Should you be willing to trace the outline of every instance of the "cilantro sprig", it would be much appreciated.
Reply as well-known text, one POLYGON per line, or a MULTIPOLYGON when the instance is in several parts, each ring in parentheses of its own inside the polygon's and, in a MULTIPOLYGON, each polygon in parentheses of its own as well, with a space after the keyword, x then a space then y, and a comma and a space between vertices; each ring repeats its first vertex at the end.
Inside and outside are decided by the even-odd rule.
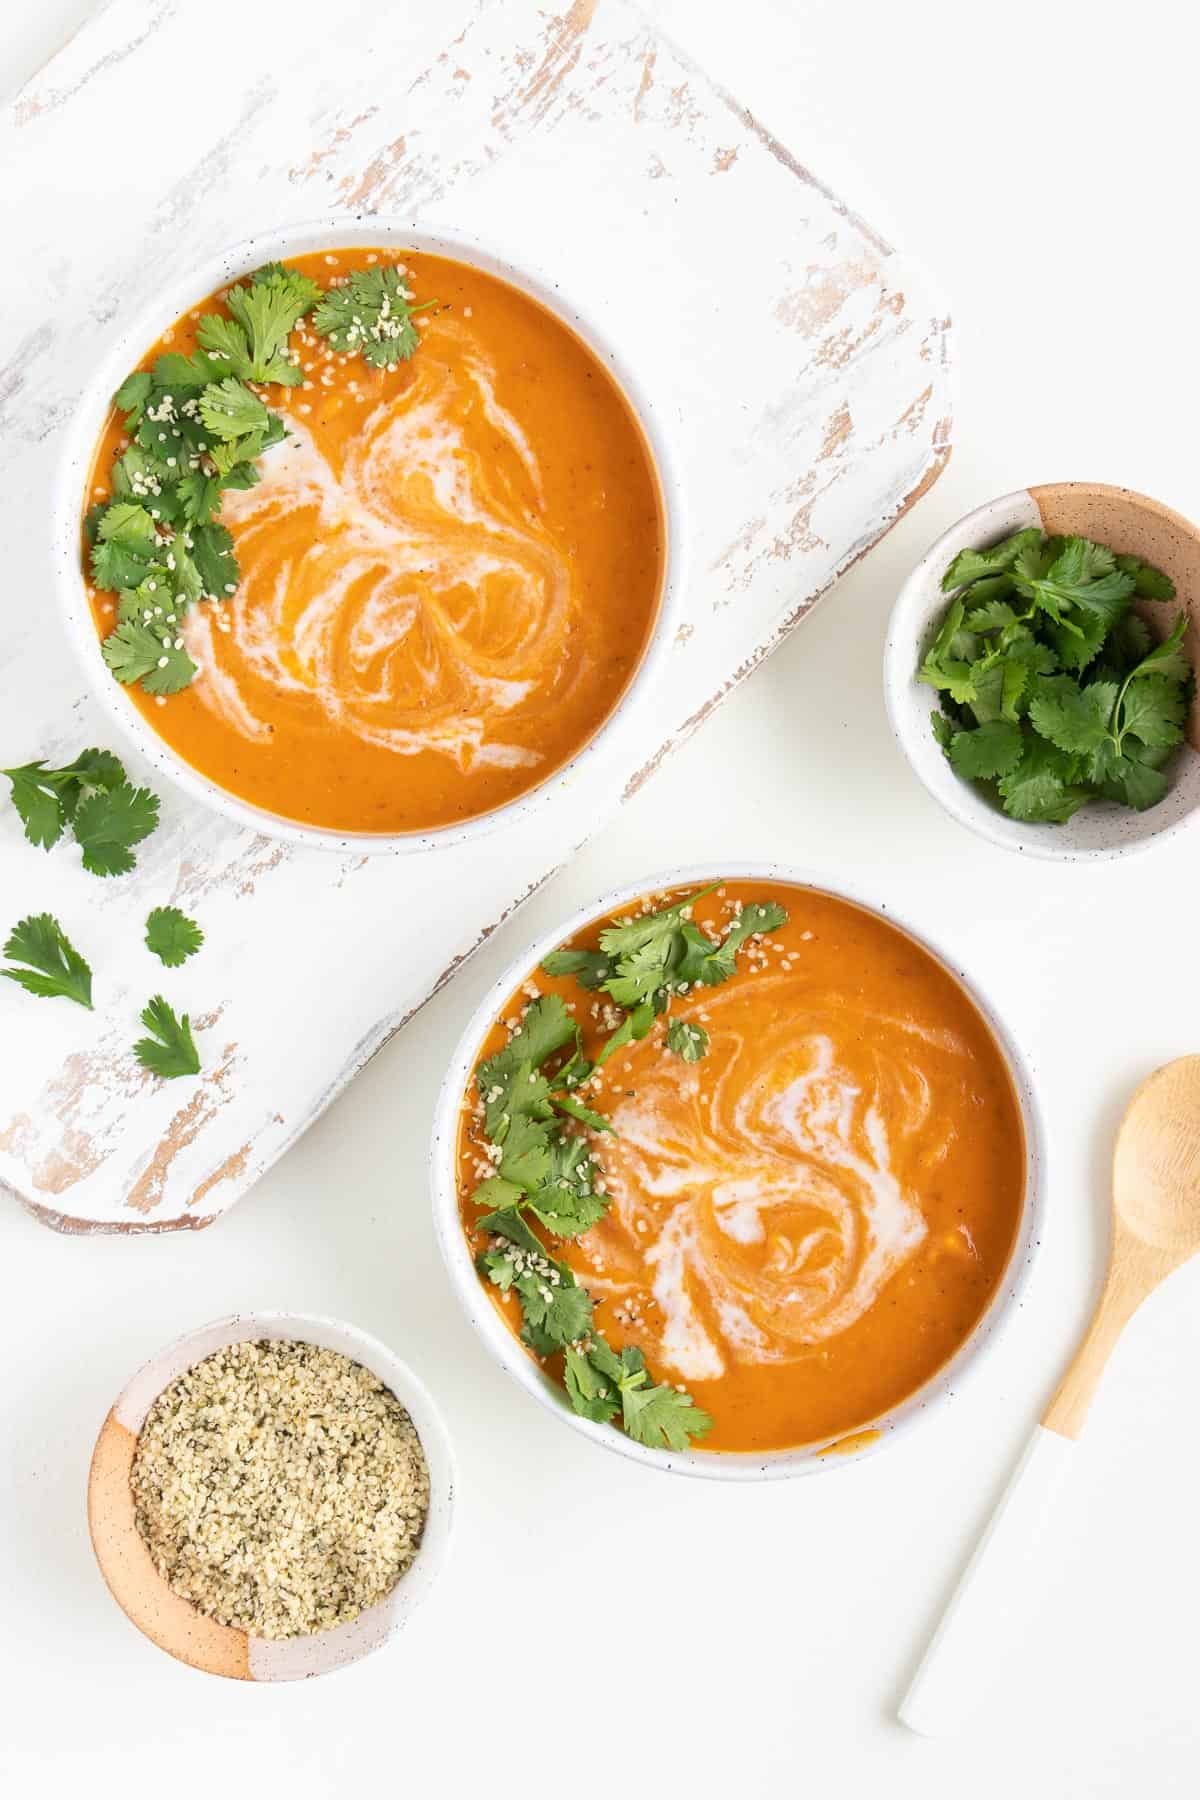
POLYGON ((350 273, 344 284, 327 289, 312 313, 312 328, 327 338, 335 350, 343 354, 360 353, 369 366, 387 369, 412 356, 419 343, 419 335, 412 321, 415 314, 437 303, 431 300, 415 306, 413 292, 403 284, 398 268, 389 265, 350 273))
POLYGON ((641 1349, 630 1345, 616 1353, 593 1323, 593 1301, 566 1263, 552 1259, 517 1214, 494 1217, 489 1227, 499 1241, 478 1257, 479 1271, 503 1293, 515 1292, 523 1310, 522 1340, 540 1357, 561 1353, 564 1360, 564 1383, 573 1411, 596 1422, 609 1423, 619 1418, 628 1435, 647 1446, 682 1451, 712 1428, 712 1419, 685 1391, 652 1381, 641 1349))
POLYGON ((1135 597, 1169 602, 1175 586, 1160 569, 1081 537, 1050 538, 1032 527, 983 550, 965 549, 951 561, 941 584, 953 597, 920 666, 920 679, 939 690, 942 708, 933 715, 933 732, 959 776, 986 785, 1009 816, 1030 822, 1063 823, 1089 801, 1102 797, 1143 811, 1161 801, 1168 789, 1167 764, 1182 738, 1194 684, 1192 668, 1181 650, 1187 620, 1181 614, 1164 642, 1154 645, 1149 629, 1133 608, 1135 597))
MULTIPOLYGON (((624 1013, 590 1061, 579 1025, 561 995, 552 992, 531 1000, 504 1047, 479 1065, 476 1075, 490 1170, 471 1197, 484 1212, 477 1225, 492 1240, 476 1259, 481 1274, 504 1292, 516 1294, 522 1310, 522 1339, 541 1358, 562 1353, 565 1388, 574 1411, 599 1422, 617 1422, 639 1442, 679 1450, 711 1428, 712 1421, 685 1392, 652 1381, 639 1348, 627 1346, 617 1355, 594 1325, 592 1299, 566 1262, 553 1257, 534 1227, 567 1241, 583 1235, 603 1218, 609 1206, 602 1170, 588 1142, 573 1126, 581 1123, 596 1135, 612 1132, 612 1123, 580 1098, 599 1069, 621 1046, 645 1036, 674 999, 694 988, 718 985, 735 973, 737 953, 749 942, 787 922, 787 913, 775 903, 742 906, 721 938, 712 938, 692 921, 695 902, 714 890, 707 887, 659 910, 648 909, 601 929, 598 949, 571 948, 553 952, 541 964, 546 975, 575 979, 583 990, 605 994, 611 1008, 624 1013)), ((675 1017, 668 1022, 664 1046, 687 1063, 699 1060, 709 1049, 708 1033, 691 1021, 675 1017)))
MULTIPOLYGON (((786 923, 787 913, 775 903, 744 906, 719 942, 710 938, 691 921, 694 903, 714 890, 710 886, 666 908, 621 921, 600 931, 600 950, 565 950, 552 953, 543 961, 543 971, 552 976, 574 976, 584 987, 603 992, 628 1015, 595 1058, 597 1068, 626 1043, 644 1038, 674 997, 698 987, 718 985, 734 973, 737 952, 746 942, 786 923)), ((673 1021, 667 1032, 667 1047, 686 1061, 697 1061, 707 1050, 708 1038, 701 1028, 673 1021)))
POLYGON ((89 965, 73 946, 57 920, 49 912, 22 919, 11 932, 3 948, 3 955, 12 963, 26 966, 0 968, 0 975, 18 984, 30 994, 40 997, 64 997, 92 1011, 92 973, 89 965))
POLYGON ((155 995, 141 1013, 141 1021, 150 1035, 137 1041, 134 1046, 134 1054, 141 1065, 166 1080, 199 1073, 201 1066, 188 1015, 178 1017, 162 995, 155 995))
POLYGON ((10 782, 13 801, 29 842, 48 850, 60 840, 68 824, 80 848, 84 869, 101 876, 124 874, 135 866, 134 847, 153 832, 159 821, 159 800, 149 789, 132 786, 119 759, 109 751, 86 749, 70 764, 54 770, 41 760, 1 771, 10 782))

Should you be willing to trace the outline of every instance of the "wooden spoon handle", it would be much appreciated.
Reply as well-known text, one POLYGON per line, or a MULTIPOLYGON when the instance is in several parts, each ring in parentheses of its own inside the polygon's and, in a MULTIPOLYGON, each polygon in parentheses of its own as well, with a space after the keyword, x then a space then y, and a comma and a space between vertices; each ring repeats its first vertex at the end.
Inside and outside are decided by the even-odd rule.
POLYGON ((1041 1536, 1072 1458, 1071 1439, 1038 1425, 995 1509, 947 1606, 899 1708, 897 1717, 913 1731, 932 1737, 950 1732, 968 1716, 976 1701, 990 1690, 992 1673, 1004 1654, 1028 1629, 1030 1615, 1042 1587, 1038 1564, 1041 1536))
POLYGON ((1160 1253, 1118 1228, 1106 1279, 1090 1325, 1041 1421, 1044 1427, 1072 1440, 1080 1434, 1097 1387, 1117 1340, 1134 1311, 1171 1265, 1160 1253))

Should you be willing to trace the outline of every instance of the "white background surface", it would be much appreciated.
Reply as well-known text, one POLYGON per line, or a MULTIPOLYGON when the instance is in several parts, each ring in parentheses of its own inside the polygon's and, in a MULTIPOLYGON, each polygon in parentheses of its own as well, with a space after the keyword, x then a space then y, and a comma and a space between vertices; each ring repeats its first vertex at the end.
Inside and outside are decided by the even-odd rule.
MULTIPOLYGON (((1172 0, 1125 8, 1011 0, 998 23, 953 0, 909 5, 664 0, 661 21, 835 188, 938 274, 957 317, 961 390, 954 461, 930 496, 566 871, 493 941, 228 1219, 200 1235, 67 1241, 2 1205, 0 1777, 47 1795, 351 1794, 402 1789, 516 1795, 831 1793, 950 1797, 1194 1794, 1200 1737, 1196 1663, 1200 1267, 1183 1272, 1131 1326, 1086 1433, 1022 1653, 981 1695, 977 1720, 958 1741, 920 1742, 891 1721, 895 1701, 956 1571, 1085 1318, 1104 1257, 1108 1148, 1124 1097, 1157 1062, 1200 1047, 1200 971, 1191 944, 1200 830, 1124 864, 1080 870, 1028 864, 965 835, 928 800, 893 747, 883 718, 878 667, 886 613, 899 579, 942 527, 983 498, 1030 482, 1084 477, 1122 482, 1197 514, 1193 62, 1172 0), (720 853, 773 857, 870 890, 918 920, 993 991, 1038 1068, 1052 1136, 1048 1229, 1025 1310, 953 1406, 883 1457, 809 1481, 758 1488, 672 1481, 585 1445, 525 1397, 489 1362, 456 1309, 434 1248, 424 1174, 428 1124, 441 1069, 473 999, 534 933, 609 883, 720 853), (88 1549, 82 1498, 92 1438, 115 1393, 142 1358, 189 1324, 251 1306, 330 1311, 381 1335, 421 1371, 444 1404, 461 1463, 460 1539, 440 1591, 393 1649, 340 1676, 291 1690, 222 1685, 169 1662, 124 1623, 101 1585, 88 1549)), ((89 8, 50 0, 0 28, 0 87, 16 88, 89 8)), ((97 205, 120 194, 115 145, 94 146, 97 205)), ((737 343, 714 346, 713 379, 736 381, 737 343)), ((226 15, 236 55, 233 0, 197 14, 206 31, 226 15)))

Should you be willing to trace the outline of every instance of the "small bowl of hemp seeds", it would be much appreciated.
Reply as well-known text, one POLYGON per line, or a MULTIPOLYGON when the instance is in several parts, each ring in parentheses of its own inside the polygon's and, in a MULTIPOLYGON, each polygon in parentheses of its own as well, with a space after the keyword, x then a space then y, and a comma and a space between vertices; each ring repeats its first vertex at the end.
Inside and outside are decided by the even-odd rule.
POLYGON ((188 1664, 227 1677, 260 1681, 292 1680, 328 1672, 375 1651, 403 1625, 430 1588, 446 1556, 453 1505, 454 1463, 445 1427, 423 1383, 381 1343, 347 1324, 316 1317, 261 1313, 227 1319, 195 1330, 156 1357, 130 1381, 101 1428, 89 1475, 88 1520, 101 1573, 124 1612, 153 1642, 188 1664))

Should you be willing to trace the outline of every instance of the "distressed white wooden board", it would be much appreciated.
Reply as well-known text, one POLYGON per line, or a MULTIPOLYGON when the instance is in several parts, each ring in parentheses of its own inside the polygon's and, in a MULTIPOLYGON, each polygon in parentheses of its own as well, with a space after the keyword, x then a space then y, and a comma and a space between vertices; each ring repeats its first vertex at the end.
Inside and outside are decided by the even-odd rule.
POLYGON ((239 1196, 395 1029, 777 641, 936 476, 949 451, 948 324, 928 280, 826 191, 793 152, 663 40, 640 12, 618 0, 553 13, 530 4, 342 5, 336 15, 289 0, 210 0, 203 13, 169 0, 113 0, 15 101, 3 123, 11 281, 6 289, 1 500, 8 583, 0 630, 0 765, 111 740, 66 648, 52 593, 45 532, 57 441, 104 337, 166 279, 255 230, 339 208, 457 226, 548 268, 584 297, 657 395, 678 442, 691 522, 687 614, 657 700, 604 764, 555 804, 490 842, 415 859, 337 859, 247 834, 163 791, 163 824, 129 878, 102 883, 83 873, 71 848, 46 855, 26 845, 11 808, 0 810, 0 926, 29 910, 53 909, 96 969, 96 1015, 0 986, 0 1181, 61 1229, 164 1229, 203 1225, 239 1196), (206 1068, 199 1083, 156 1084, 129 1057, 141 1004, 159 986, 199 1024, 206 1068), (201 919, 209 942, 184 970, 164 973, 139 944, 146 910, 172 900, 201 919))

